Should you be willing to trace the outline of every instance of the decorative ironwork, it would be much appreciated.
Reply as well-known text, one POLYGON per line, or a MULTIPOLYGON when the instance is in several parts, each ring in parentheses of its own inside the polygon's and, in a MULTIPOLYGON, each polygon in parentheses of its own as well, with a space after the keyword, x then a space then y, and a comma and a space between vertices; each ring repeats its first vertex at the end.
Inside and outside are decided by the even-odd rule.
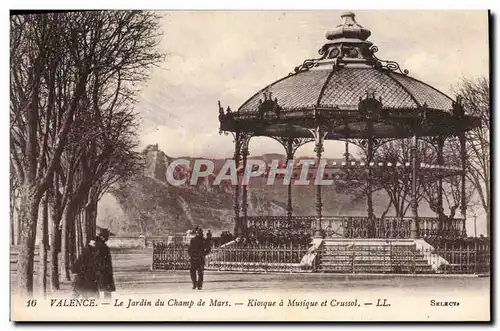
MULTIPOLYGON (((375 153, 376 150, 385 144, 392 141, 397 140, 397 138, 372 138, 373 144, 373 152, 375 153)), ((349 143, 351 143, 365 150, 368 146, 368 139, 344 139, 349 143)))
POLYGON ((234 121, 233 113, 230 107, 228 106, 226 110, 226 113, 224 113, 224 109, 221 105, 220 101, 218 101, 219 114, 218 118, 220 123, 219 131, 219 135, 220 134, 228 135, 227 129, 231 128, 234 121))
POLYGON ((377 100, 375 96, 375 90, 366 90, 366 97, 363 99, 361 96, 359 99, 358 111, 364 116, 368 119, 372 119, 380 115, 385 116, 381 111, 383 106, 381 97, 377 100))
POLYGON ((154 270, 158 269, 169 270, 185 270, 189 269, 190 263, 189 264, 188 244, 168 244, 164 242, 157 242, 153 244, 153 254, 152 269, 154 270))
POLYGON ((289 271, 300 271, 300 263, 303 256, 308 252, 308 245, 295 245, 291 244, 283 245, 278 245, 271 243, 251 243, 240 241, 242 242, 233 242, 225 246, 214 249, 206 258, 206 269, 218 270, 257 271, 275 271, 280 272, 289 271))
POLYGON ((375 237, 379 238, 402 239, 410 238, 411 234, 411 222, 414 220, 395 217, 386 217, 382 219, 377 219, 375 223, 376 233, 375 237))
POLYGON ((427 238, 426 241, 432 245, 432 249, 427 253, 439 256, 446 262, 439 265, 434 266, 438 273, 458 273, 467 274, 490 273, 490 245, 487 239, 475 238, 466 238, 444 239, 441 237, 434 238, 427 238))
MULTIPOLYGON (((411 232, 414 220, 408 217, 393 217, 375 218, 373 222, 366 216, 322 216, 321 224, 321 229, 327 229, 331 233, 330 237, 352 238, 350 239, 363 238, 406 239, 411 238, 411 232)), ((306 237, 314 233, 317 216, 294 216, 290 219, 286 216, 247 216, 247 223, 248 229, 255 229, 248 232, 256 236, 266 233, 263 238, 272 234, 276 238, 291 238, 296 235, 302 236, 306 237)), ((418 217, 419 229, 416 236, 419 238, 425 238, 438 235, 450 238, 454 238, 463 237, 462 229, 465 222, 463 218, 451 219, 445 219, 443 222, 443 228, 439 230, 439 217, 418 217)))
POLYGON ((279 119, 282 108, 283 107, 279 106, 277 98, 276 97, 273 101, 272 96, 272 92, 270 91, 265 91, 263 92, 264 100, 260 99, 259 100, 258 113, 261 119, 263 119, 265 115, 269 112, 275 113, 276 119, 279 119))
POLYGON ((433 148, 438 154, 439 152, 439 146, 442 142, 443 145, 445 142, 447 137, 445 136, 440 136, 433 136, 423 137, 419 137, 419 140, 427 144, 433 148))
POLYGON ((326 242, 321 249, 318 261, 318 269, 324 272, 351 273, 414 273, 432 273, 433 271, 431 267, 421 251, 413 244, 388 242, 356 243, 326 242))
POLYGON ((323 47, 318 50, 319 55, 321 55, 321 57, 316 59, 307 59, 300 65, 295 67, 294 69, 294 73, 290 73, 289 75, 292 75, 300 72, 307 71, 316 66, 319 62, 319 61, 323 60, 327 57, 329 53, 328 54, 326 45, 323 46, 323 47))
POLYGON ((287 157, 291 159, 295 154, 298 149, 299 148, 304 145, 311 142, 315 141, 315 138, 301 137, 296 138, 284 136, 271 136, 269 137, 277 141, 284 147, 287 157))
MULTIPOLYGON (((458 168, 427 164, 417 162, 416 153, 417 137, 429 135, 458 135, 466 128, 472 127, 465 119, 460 97, 454 102, 429 86, 404 76, 410 74, 407 69, 403 70, 397 62, 379 59, 376 55, 379 48, 367 40, 370 32, 354 24, 354 14, 349 13, 342 16, 347 20, 328 35, 329 41, 318 52, 320 56, 315 59, 308 59, 295 68, 294 76, 276 82, 264 92, 263 98, 258 94, 245 103, 236 114, 229 107, 226 114, 219 102, 219 119, 223 129, 229 119, 234 118, 230 127, 232 131, 244 130, 254 132, 257 136, 279 135, 283 137, 273 137, 285 147, 287 159, 291 159, 299 146, 315 140, 316 167, 322 159, 324 131, 330 132, 329 139, 336 139, 340 137, 357 138, 356 142, 366 150, 374 151, 387 141, 414 136, 411 162, 398 163, 380 162, 375 163, 369 156, 363 163, 348 159, 349 155, 346 150, 346 162, 333 162, 332 168, 339 171, 332 171, 327 175, 338 180, 344 171, 354 177, 371 192, 370 177, 379 176, 388 168, 397 176, 401 174, 412 175, 411 217, 393 217, 375 218, 370 194, 367 199, 367 217, 337 217, 323 216, 321 189, 319 184, 316 193, 316 216, 300 217, 292 216, 291 186, 288 187, 287 215, 273 218, 264 216, 260 218, 235 216, 239 228, 249 227, 241 240, 248 240, 238 247, 234 246, 232 254, 246 254, 244 250, 265 252, 273 242, 294 247, 298 237, 303 245, 324 228, 326 237, 349 238, 351 243, 358 238, 380 238, 382 243, 393 239, 421 238, 426 239, 438 236, 449 238, 459 238, 465 236, 465 219, 424 218, 418 217, 418 202, 416 198, 416 182, 446 176, 458 168), (337 88, 336 81, 348 82, 346 89, 337 88), (280 98, 280 103, 272 96, 271 88, 280 98), (310 131, 313 138, 292 138, 298 136, 308 136, 310 131), (385 98, 375 96, 374 88, 385 98), (349 70, 351 65, 362 69, 349 70), (304 93, 292 93, 298 88, 304 93), (282 113, 282 107, 288 111, 282 113)), ((357 272, 363 263, 371 258, 383 260, 382 272, 418 272, 429 267, 420 251, 410 247, 382 247, 365 247, 354 250, 347 247, 337 247, 343 256, 351 254, 347 259, 350 272, 357 272)), ((263 268, 256 259, 258 255, 247 256, 224 262, 232 268, 263 268)), ((237 211, 246 216, 246 193, 244 190, 242 208, 237 211)), ((238 148, 238 159, 242 153, 242 142, 238 148)), ((460 210, 465 214, 465 202, 460 210)))
POLYGON ((457 97, 456 101, 453 101, 452 106, 452 112, 455 117, 459 119, 461 119, 464 117, 465 113, 464 108, 462 104, 462 98, 459 94, 457 97))
POLYGON ((397 62, 388 60, 384 60, 380 59, 375 56, 375 53, 378 52, 378 47, 374 45, 370 47, 370 50, 372 54, 372 56, 375 61, 374 67, 378 69, 393 71, 393 72, 398 71, 402 74, 404 75, 408 75, 410 70, 406 69, 402 70, 397 62))
POLYGON ((249 216, 247 219, 247 238, 253 241, 257 241, 263 243, 267 242, 281 244, 300 244, 307 245, 310 241, 310 237, 312 233, 312 219, 298 216, 293 216, 292 218, 281 216, 249 216))
MULTIPOLYGON (((444 238, 440 236, 426 238, 426 242, 430 243, 430 248, 420 248, 411 242, 388 241, 338 242, 327 240, 320 248, 314 264, 314 269, 326 272, 351 273, 373 272, 384 273, 445 273, 474 274, 490 272, 490 245, 487 239, 475 238, 444 238)), ((301 272, 300 262, 303 256, 308 253, 308 245, 289 243, 277 245, 276 243, 260 243, 240 241, 233 241, 213 249, 206 259, 206 269, 213 270, 264 271, 301 272)), ((189 265, 188 244, 168 244, 156 241, 153 245, 152 270, 188 270, 189 265)))
MULTIPOLYGON (((246 158, 248 155, 248 145, 253 133, 243 132, 232 132, 233 136, 233 141, 235 144, 235 150, 233 159, 234 159, 238 174, 241 169, 239 168, 241 155, 243 157, 243 170, 246 165, 246 158)), ((234 220, 235 225, 234 228, 234 233, 239 236, 243 230, 244 224, 242 225, 240 218, 240 209, 241 207, 244 217, 246 217, 246 210, 247 206, 246 197, 246 186, 243 186, 243 193, 244 193, 241 205, 239 200, 240 194, 240 182, 238 179, 238 184, 234 186, 234 198, 233 202, 234 220)))

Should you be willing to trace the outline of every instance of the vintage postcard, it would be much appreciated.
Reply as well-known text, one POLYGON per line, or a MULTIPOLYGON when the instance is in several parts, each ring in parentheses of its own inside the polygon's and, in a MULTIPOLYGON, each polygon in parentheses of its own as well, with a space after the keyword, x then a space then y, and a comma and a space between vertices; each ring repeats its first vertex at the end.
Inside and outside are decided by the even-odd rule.
POLYGON ((490 321, 491 242, 489 12, 485 10, 334 11, 120 11, 12 12, 10 18, 10 255, 11 321, 490 321))

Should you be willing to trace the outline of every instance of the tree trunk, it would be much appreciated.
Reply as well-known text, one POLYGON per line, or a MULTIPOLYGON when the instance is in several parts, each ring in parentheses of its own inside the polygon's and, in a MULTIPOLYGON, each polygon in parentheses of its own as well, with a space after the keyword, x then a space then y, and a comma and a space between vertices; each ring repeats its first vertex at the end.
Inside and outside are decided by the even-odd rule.
POLYGON ((20 191, 20 214, 19 216, 21 225, 20 232, 19 252, 17 270, 17 287, 21 296, 31 296, 33 293, 33 285, 35 242, 40 198, 37 198, 35 194, 36 189, 32 186, 25 185, 20 191))
POLYGON ((490 208, 487 208, 486 211, 486 216, 487 234, 488 240, 492 241, 491 240, 491 212, 490 208))
POLYGON ((13 246, 17 244, 16 237, 16 233, 17 221, 18 217, 16 208, 17 202, 17 198, 15 194, 16 189, 11 188, 10 201, 10 229, 11 227, 10 235, 10 244, 13 246))
MULTIPOLYGON (((91 231, 91 235, 95 235, 97 226, 97 211, 98 201, 95 199, 93 199, 92 202, 92 211, 90 225, 91 231)), ((146 233, 145 231, 144 233, 146 233)))
POLYGON ((16 241, 17 245, 20 245, 21 239, 22 225, 22 221, 20 216, 21 210, 20 210, 21 208, 20 207, 17 211, 17 239, 16 241))
POLYGON ((42 235, 41 240, 39 244, 40 264, 40 269, 41 291, 42 295, 46 298, 47 290, 47 268, 48 238, 48 199, 46 194, 42 200, 42 222, 40 222, 40 226, 41 234, 42 235))
POLYGON ((81 242, 82 248, 86 247, 90 239, 89 236, 89 228, 87 222, 87 218, 86 213, 83 208, 81 215, 81 242))
POLYGON ((84 247, 83 240, 83 230, 82 232, 83 224, 83 212, 79 212, 78 217, 77 215, 76 234, 76 254, 77 258, 82 252, 84 247))
POLYGON ((70 226, 73 220, 75 206, 75 202, 71 201, 65 208, 63 214, 61 224, 61 275, 67 280, 71 280, 70 275, 70 270, 69 268, 70 264, 70 238, 71 240, 70 226))
POLYGON ((85 207, 84 210, 85 210, 84 215, 85 217, 84 222, 85 226, 84 226, 86 234, 85 242, 85 246, 90 240, 94 239, 95 234, 96 230, 97 205, 97 201, 95 201, 95 199, 89 198, 88 202, 85 207))
POLYGON ((83 211, 81 221, 82 241, 82 247, 86 247, 90 239, 89 237, 91 232, 89 231, 89 227, 87 207, 85 207, 83 211))
POLYGON ((76 211, 68 223, 68 237, 69 241, 68 246, 68 265, 67 263, 68 271, 68 276, 70 280, 70 276, 71 275, 70 270, 72 269, 74 261, 76 260, 76 225, 78 214, 76 211))
POLYGON ((60 245, 61 233, 59 227, 59 221, 55 218, 51 222, 52 234, 50 238, 50 247, 51 257, 50 261, 51 265, 51 287, 53 291, 60 289, 59 278, 59 259, 60 245))
POLYGON ((15 232, 14 228, 15 224, 14 217, 15 215, 14 210, 14 206, 15 205, 11 204, 10 217, 10 229, 11 227, 10 236, 10 245, 12 246, 16 244, 15 239, 15 232))
POLYGON ((52 196, 50 207, 50 248, 51 256, 50 260, 51 280, 51 287, 52 291, 56 291, 60 289, 59 274, 59 254, 61 250, 61 231, 60 227, 61 221, 61 196, 58 194, 59 190, 59 176, 56 172, 53 179, 53 192, 57 192, 52 196))

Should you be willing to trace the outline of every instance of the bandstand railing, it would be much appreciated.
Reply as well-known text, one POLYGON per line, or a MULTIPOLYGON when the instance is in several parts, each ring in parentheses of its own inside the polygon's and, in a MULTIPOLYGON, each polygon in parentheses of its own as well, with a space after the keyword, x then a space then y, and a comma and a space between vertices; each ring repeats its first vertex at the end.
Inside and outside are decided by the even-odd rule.
MULTIPOLYGON (((439 265, 437 272, 442 273, 459 274, 463 273, 472 274, 489 274, 491 262, 490 242, 485 238, 462 238, 448 239, 437 236, 427 238, 425 241, 432 245, 432 249, 428 250, 428 252, 443 258, 446 262, 439 265)), ((435 259, 430 262, 436 264, 435 259)))
MULTIPOLYGON (((425 238, 426 244, 417 244, 412 241, 393 241, 379 240, 379 244, 369 239, 347 244, 334 239, 322 245, 318 252, 318 256, 314 259, 312 267, 304 269, 301 262, 311 249, 308 242, 297 241, 293 238, 285 237, 281 244, 274 241, 261 238, 245 238, 236 240, 212 249, 211 253, 206 258, 206 269, 219 271, 280 272, 303 272, 308 270, 317 271, 358 273, 358 272, 405 273, 490 274, 490 242, 485 238, 442 237, 438 235, 425 238)), ((152 270, 188 270, 190 266, 188 252, 188 245, 184 243, 154 242, 152 270)), ((391 227, 394 223, 384 223, 388 224, 384 231, 395 234, 391 227)))
MULTIPOLYGON (((371 220, 365 216, 323 216, 321 224, 326 236, 328 237, 349 238, 376 238, 399 239, 410 238, 413 219, 408 217, 390 217, 378 218, 371 220)), ((312 216, 293 216, 290 218, 286 216, 247 216, 247 227, 253 229, 261 229, 262 232, 267 231, 272 231, 305 234, 313 234, 316 217, 312 216)), ((443 219, 441 231, 439 228, 440 224, 439 218, 427 217, 419 217, 417 223, 417 238, 424 238, 439 235, 447 237, 465 237, 465 219, 443 219)))
POLYGON ((308 245, 297 244, 291 243, 278 245, 269 242, 261 243, 252 243, 236 242, 231 245, 214 249, 207 257, 206 264, 206 269, 223 271, 223 270, 246 271, 276 271, 280 272, 299 270, 299 265, 303 256, 308 252, 308 245))
POLYGON ((189 245, 184 243, 176 243, 158 242, 154 242, 153 245, 153 249, 152 270, 186 270, 190 268, 188 249, 189 245))

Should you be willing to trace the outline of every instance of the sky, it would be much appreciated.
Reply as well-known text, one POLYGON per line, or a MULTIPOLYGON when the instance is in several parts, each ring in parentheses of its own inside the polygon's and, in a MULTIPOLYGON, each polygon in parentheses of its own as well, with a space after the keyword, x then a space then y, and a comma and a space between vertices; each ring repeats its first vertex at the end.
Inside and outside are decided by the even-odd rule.
MULTIPOLYGON (((218 102, 235 110, 261 88, 285 76, 306 59, 318 57, 317 50, 326 42, 325 33, 342 22, 340 16, 344 11, 310 11, 163 11, 161 24, 163 35, 160 47, 166 54, 165 61, 152 71, 149 82, 140 95, 137 109, 141 118, 140 142, 142 148, 149 144, 157 144, 168 156, 221 157, 231 157, 233 153, 232 136, 218 135, 218 102)), ((425 82, 452 96, 451 87, 457 83, 461 77, 472 78, 488 75, 489 68, 488 45, 488 14, 486 10, 464 11, 370 11, 356 10, 356 22, 372 31, 369 40, 379 47, 377 57, 395 61, 410 71, 409 75, 425 82)), ((264 153, 284 153, 281 145, 269 138, 253 138, 250 144, 250 153, 256 155, 264 153)), ((343 153, 344 145, 338 142, 326 142, 324 157, 337 157, 343 153)), ((298 156, 313 154, 313 144, 308 144, 299 149, 298 156)))

